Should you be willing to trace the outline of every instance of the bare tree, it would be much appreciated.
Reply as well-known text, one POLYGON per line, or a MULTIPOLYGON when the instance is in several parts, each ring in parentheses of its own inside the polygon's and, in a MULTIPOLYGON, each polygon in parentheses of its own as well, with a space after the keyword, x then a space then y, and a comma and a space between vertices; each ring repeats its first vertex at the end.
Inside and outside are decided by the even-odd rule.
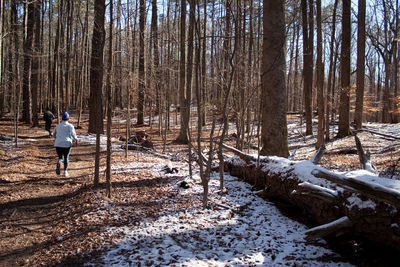
POLYGON ((95 14, 93 31, 92 40, 92 47, 90 73, 90 98, 91 104, 89 108, 90 109, 89 116, 89 126, 88 133, 98 133, 100 134, 104 132, 103 127, 103 106, 102 102, 103 96, 102 97, 103 74, 104 65, 103 64, 103 54, 105 39, 104 18, 105 20, 105 0, 95 0, 95 7, 94 5, 95 14))
POLYGON ((362 129, 363 113, 364 92, 365 76, 365 45, 366 37, 365 28, 366 6, 366 0, 358 0, 358 18, 357 41, 357 79, 356 98, 355 119, 354 117, 356 129, 362 129))
POLYGON ((313 0, 301 0, 302 17, 303 39, 303 77, 304 81, 303 84, 304 88, 303 92, 304 96, 304 107, 306 119, 306 135, 312 135, 312 96, 313 74, 313 57, 314 35, 314 4, 313 0))
POLYGON ((107 96, 107 102, 108 106, 107 111, 107 149, 106 170, 106 195, 109 199, 111 196, 111 158, 112 150, 111 137, 112 115, 112 84, 113 58, 113 41, 112 43, 113 37, 113 0, 110 0, 109 7, 109 15, 110 19, 109 32, 109 40, 108 61, 107 78, 106 82, 107 96))
POLYGON ((350 73, 350 63, 351 57, 350 53, 351 33, 351 19, 350 21, 351 13, 351 0, 343 0, 342 28, 342 47, 340 55, 340 97, 339 120, 339 128, 337 136, 340 138, 350 135, 350 73))
POLYGON ((34 20, 34 44, 33 51, 34 57, 32 58, 32 62, 31 67, 32 65, 31 76, 31 83, 32 105, 32 120, 33 126, 37 127, 39 125, 38 118, 38 93, 40 90, 39 72, 40 72, 39 66, 40 56, 40 40, 41 42, 40 35, 40 17, 41 1, 35 1, 34 4, 34 16, 33 14, 34 20))
POLYGON ((180 28, 180 58, 179 81, 179 92, 180 112, 181 116, 180 131, 178 138, 177 136, 177 141, 184 143, 188 143, 188 137, 187 135, 189 126, 189 122, 186 115, 188 111, 187 112, 188 107, 186 107, 187 99, 185 87, 186 65, 186 0, 181 0, 181 5, 180 28))
POLYGON ((340 70, 341 80, 340 97, 339 120, 339 127, 337 137, 341 138, 350 135, 350 75, 351 49, 350 51, 351 43, 351 0, 343 0, 342 23, 342 44, 341 49, 340 70))
POLYGON ((3 0, 1 0, 0 3, 0 118, 3 116, 5 103, 5 87, 3 87, 3 69, 4 65, 3 60, 3 32, 4 8, 4 4, 3 0))
POLYGON ((31 63, 33 51, 32 46, 33 42, 34 30, 34 0, 30 0, 26 2, 25 12, 27 13, 25 24, 25 29, 26 35, 24 39, 24 60, 23 91, 23 108, 22 112, 23 118, 22 118, 25 123, 30 124, 31 122, 31 91, 30 85, 31 63))
POLYGON ((94 185, 97 186, 99 182, 100 154, 100 134, 103 133, 103 118, 102 95, 103 71, 104 68, 103 63, 103 54, 105 38, 104 20, 105 18, 105 0, 95 0, 95 16, 92 40, 92 49, 91 60, 90 75, 91 101, 89 119, 89 132, 96 132, 96 147, 95 168, 94 185))
POLYGON ((324 121, 325 117, 325 108, 324 87, 323 89, 324 81, 324 68, 322 60, 323 54, 322 34, 321 9, 321 0, 316 0, 317 10, 317 20, 316 18, 317 24, 317 61, 316 65, 317 71, 317 82, 318 116, 318 131, 316 147, 318 149, 322 145, 324 141, 324 137, 325 123, 324 121))
POLYGON ((138 78, 139 82, 138 91, 138 102, 137 107, 138 111, 137 118, 137 124, 141 126, 144 122, 144 112, 145 90, 145 67, 144 48, 145 44, 144 40, 145 32, 145 21, 146 11, 145 0, 140 0, 140 4, 139 31, 139 70, 138 68, 139 73, 138 78))
POLYGON ((332 22, 331 31, 330 47, 329 62, 329 66, 328 75, 326 104, 325 133, 325 139, 328 140, 330 139, 330 127, 329 129, 330 116, 332 108, 332 103, 334 98, 333 94, 332 85, 332 80, 334 80, 334 71, 334 56, 335 52, 334 47, 335 43, 336 21, 336 16, 338 1, 340 0, 335 0, 333 8, 332 22))
POLYGON ((284 52, 285 44, 285 18, 283 1, 277 0, 264 0, 264 4, 263 9, 264 13, 263 22, 263 50, 261 82, 262 90, 262 102, 264 103, 262 109, 262 133, 261 131, 262 147, 261 154, 266 155, 273 155, 285 157, 289 157, 286 111, 286 100, 285 73, 285 56, 284 52))

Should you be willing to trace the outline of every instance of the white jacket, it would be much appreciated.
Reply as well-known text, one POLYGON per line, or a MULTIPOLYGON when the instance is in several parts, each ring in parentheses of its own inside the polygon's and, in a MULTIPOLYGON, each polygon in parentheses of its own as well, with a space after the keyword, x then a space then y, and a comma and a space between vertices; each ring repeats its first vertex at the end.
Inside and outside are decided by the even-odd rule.
POLYGON ((54 133, 53 131, 53 136, 56 140, 54 146, 57 147, 71 147, 72 145, 73 140, 78 141, 74 126, 67 121, 61 121, 55 128, 54 133))

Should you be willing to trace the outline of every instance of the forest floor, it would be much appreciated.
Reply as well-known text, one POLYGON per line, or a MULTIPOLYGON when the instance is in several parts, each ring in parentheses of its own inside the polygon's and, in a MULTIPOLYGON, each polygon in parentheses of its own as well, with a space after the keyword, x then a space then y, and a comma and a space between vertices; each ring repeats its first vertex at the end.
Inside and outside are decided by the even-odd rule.
MULTIPOLYGON (((381 255, 369 256, 352 252, 346 255, 333 252, 325 242, 321 241, 317 244, 306 244, 299 233, 308 228, 282 215, 273 204, 252 196, 251 188, 236 181, 234 177, 227 176, 228 195, 218 194, 217 176, 211 181, 210 200, 215 204, 210 212, 201 209, 201 187, 197 176, 189 180, 184 146, 173 143, 178 131, 174 127, 167 135, 167 159, 143 152, 129 151, 127 159, 120 145, 119 137, 125 134, 124 124, 114 123, 113 130, 112 181, 112 199, 105 198, 105 188, 92 188, 95 151, 95 137, 87 134, 87 124, 77 130, 81 143, 73 149, 70 157, 69 178, 55 173, 56 156, 53 139, 48 137, 42 122, 38 129, 20 125, 18 148, 7 136, 13 136, 13 120, 2 119, 0 125, 0 266, 99 266, 173 265, 180 266, 241 266, 245 265, 284 266, 349 266, 353 264, 361 266, 391 265, 381 255), (178 169, 178 173, 168 174, 164 169, 169 163, 178 169), (176 186, 184 180, 193 185, 186 191, 176 186), (234 225, 246 226, 233 232, 234 225), (232 239, 228 241, 220 239, 232 235, 232 239), (172 226, 175 232, 166 234, 172 226), (235 212, 244 208, 249 209, 245 212, 235 212), (187 225, 192 225, 191 230, 186 232, 187 225), (262 205, 262 211, 256 208, 262 205)), ((371 153, 371 158, 381 176, 400 180, 400 140, 363 132, 359 136, 363 144, 371 153)), ((327 150, 335 152, 323 157, 321 163, 324 167, 338 171, 346 171, 359 168, 357 153, 341 154, 343 148, 355 148, 353 136, 327 143, 327 150)), ((294 160, 309 160, 315 152, 315 137, 305 137, 300 133, 305 129, 294 116, 289 122, 289 135, 290 149, 294 160)), ((367 124, 367 128, 399 137, 400 125, 367 124)), ((155 128, 140 127, 149 134, 157 152, 161 153, 162 139, 155 128)), ((101 175, 100 182, 104 184, 105 146, 102 145, 101 175)), ((234 137, 230 134, 228 139, 234 144, 234 137)), ((254 149, 246 151, 254 154, 254 149)))

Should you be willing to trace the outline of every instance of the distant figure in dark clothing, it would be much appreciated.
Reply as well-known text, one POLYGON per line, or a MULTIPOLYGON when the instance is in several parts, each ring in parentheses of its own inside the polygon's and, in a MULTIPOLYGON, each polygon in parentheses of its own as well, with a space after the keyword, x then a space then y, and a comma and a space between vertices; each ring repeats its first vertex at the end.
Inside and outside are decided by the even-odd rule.
POLYGON ((48 109, 44 112, 43 118, 45 121, 45 127, 46 131, 50 132, 49 133, 49 137, 53 136, 52 135, 51 129, 52 121, 55 117, 52 112, 48 109))

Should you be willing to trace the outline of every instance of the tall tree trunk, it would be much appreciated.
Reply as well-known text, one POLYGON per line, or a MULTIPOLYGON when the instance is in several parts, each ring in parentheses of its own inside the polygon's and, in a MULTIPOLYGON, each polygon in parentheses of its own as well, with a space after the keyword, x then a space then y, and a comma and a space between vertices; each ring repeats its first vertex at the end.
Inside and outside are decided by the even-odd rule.
POLYGON ((90 99, 89 124, 88 133, 95 133, 99 132, 100 134, 104 132, 103 127, 103 106, 102 101, 103 97, 102 95, 103 73, 103 54, 105 38, 104 20, 105 18, 105 0, 95 0, 95 16, 92 40, 91 67, 90 65, 90 99))
POLYGON ((332 20, 331 35, 330 43, 329 66, 328 74, 327 91, 326 109, 325 128, 325 138, 327 141, 330 140, 330 113, 331 115, 333 104, 332 106, 333 98, 333 91, 331 91, 332 85, 332 79, 334 79, 334 77, 333 72, 334 74, 333 63, 335 50, 334 49, 335 42, 336 22, 336 14, 337 10, 338 0, 335 0, 333 10, 332 20))
POLYGON ((181 0, 181 6, 180 29, 180 57, 179 80, 179 92, 181 121, 180 122, 180 132, 178 138, 177 136, 177 141, 184 143, 188 143, 188 137, 187 135, 189 126, 189 122, 186 118, 187 111, 188 107, 186 107, 187 99, 185 86, 186 66, 186 4, 187 0, 181 0))
POLYGON ((85 19, 83 29, 83 33, 81 49, 82 49, 81 54, 82 65, 81 68, 81 79, 79 99, 79 113, 77 127, 80 127, 81 118, 82 116, 83 104, 85 92, 85 88, 87 88, 87 81, 88 77, 87 73, 88 67, 88 49, 89 43, 88 45, 89 40, 88 35, 88 25, 89 7, 89 3, 87 0, 86 4, 85 19))
POLYGON ((71 48, 73 40, 73 27, 74 5, 73 1, 67 1, 67 7, 68 17, 67 28, 66 53, 65 80, 65 91, 66 89, 64 100, 65 106, 65 110, 69 109, 71 105, 71 94, 72 96, 71 87, 71 67, 70 69, 71 63, 71 48))
MULTIPOLYGON (((207 48, 207 37, 206 39, 207 31, 207 25, 208 27, 207 18, 207 10, 208 0, 204 0, 203 10, 204 20, 203 25, 202 52, 201 59, 202 57, 201 76, 202 74, 201 81, 201 92, 203 104, 207 102, 207 93, 208 89, 207 87, 206 70, 207 52, 206 54, 207 48)), ((206 126, 206 120, 207 108, 206 104, 201 107, 202 117, 202 126, 206 126)))
MULTIPOLYGON (((393 42, 394 49, 393 58, 394 69, 393 71, 394 95, 394 99, 395 99, 394 103, 393 122, 397 124, 400 120, 400 104, 399 91, 398 93, 399 87, 399 63, 400 53, 399 44, 399 40, 393 42)), ((398 35, 400 31, 399 27, 400 25, 400 21, 399 10, 400 8, 398 0, 396 0, 395 7, 396 8, 395 15, 395 27, 394 36, 398 36, 398 35)))
POLYGON ((299 81, 299 48, 300 30, 300 26, 298 23, 296 26, 296 40, 295 57, 294 68, 295 68, 293 80, 293 84, 294 90, 293 88, 294 93, 293 108, 294 111, 298 111, 300 109, 301 105, 301 98, 302 100, 301 93, 301 89, 299 81))
POLYGON ((158 114, 160 119, 159 122, 159 133, 161 133, 161 111, 162 113, 161 106, 161 84, 162 78, 161 80, 160 59, 159 47, 158 34, 158 25, 157 27, 158 20, 157 15, 158 17, 157 10, 157 0, 152 0, 152 19, 151 26, 153 45, 153 53, 154 59, 153 57, 154 63, 153 61, 154 71, 154 76, 153 78, 155 83, 156 97, 156 114, 158 114))
POLYGON ((301 0, 302 17, 303 39, 303 75, 304 83, 303 81, 304 90, 303 88, 304 100, 304 107, 306 119, 306 135, 312 135, 312 96, 313 74, 313 64, 314 28, 314 14, 313 10, 314 8, 314 4, 313 0, 309 0, 307 5, 307 0, 301 0))
POLYGON ((122 76, 124 75, 122 65, 122 33, 123 31, 121 22, 122 10, 122 5, 121 0, 118 0, 117 5, 117 25, 116 27, 118 30, 117 42, 115 50, 117 51, 115 60, 116 62, 114 67, 115 71, 113 71, 113 75, 115 75, 115 77, 114 82, 115 80, 114 86, 115 90, 114 95, 115 100, 114 101, 114 106, 115 106, 119 107, 122 111, 123 106, 122 99, 123 92, 122 94, 122 76))
POLYGON ((140 0, 140 7, 139 30, 139 70, 138 68, 139 73, 138 77, 139 81, 138 92, 138 103, 137 107, 138 111, 137 118, 137 124, 140 125, 144 124, 144 113, 145 91, 145 61, 144 56, 145 50, 144 52, 145 21, 145 13, 146 9, 145 0, 140 0))
POLYGON ((38 93, 40 90, 39 86, 40 86, 39 76, 40 68, 39 70, 40 50, 40 29, 41 31, 40 24, 40 16, 41 2, 37 0, 34 4, 34 47, 33 51, 34 56, 32 59, 31 81, 32 103, 32 122, 34 127, 39 126, 38 115, 38 93))
POLYGON ((341 78, 340 100, 339 117, 339 127, 337 137, 341 138, 350 135, 350 78, 351 46, 351 0, 343 0, 342 23, 342 35, 341 58, 340 72, 341 78))
POLYGON ((357 42, 357 79, 356 98, 355 119, 355 123, 356 129, 362 129, 363 113, 364 90, 365 78, 365 28, 366 4, 366 0, 358 0, 358 19, 357 42))
POLYGON ((110 26, 109 27, 109 40, 108 63, 108 67, 106 87, 107 89, 107 101, 108 105, 107 112, 107 149, 106 170, 106 195, 109 199, 111 196, 111 158, 112 150, 111 137, 112 115, 112 82, 113 60, 113 41, 112 43, 113 37, 113 0, 110 0, 109 9, 110 26))
POLYGON ((224 191, 224 169, 223 164, 224 160, 223 153, 223 144, 225 136, 228 131, 229 119, 229 115, 228 106, 231 94, 232 84, 234 78, 235 72, 235 66, 233 62, 235 55, 237 50, 238 42, 235 42, 233 52, 231 52, 231 42, 230 40, 232 35, 231 30, 231 17, 232 9, 230 0, 226 1, 225 31, 225 34, 223 44, 223 63, 224 69, 220 75, 222 77, 222 81, 220 86, 222 94, 224 92, 224 98, 222 104, 222 110, 221 112, 223 117, 222 124, 222 131, 221 135, 219 139, 218 149, 219 169, 220 183, 219 187, 220 191, 224 191))
POLYGON ((3 38, 4 24, 3 22, 5 17, 4 14, 4 4, 3 0, 1 0, 0 3, 0 118, 3 116, 5 104, 6 86, 4 86, 3 78, 4 80, 3 73, 4 65, 5 65, 3 61, 4 57, 3 56, 3 38))
MULTIPOLYGON (((64 54, 64 38, 65 40, 64 33, 65 32, 64 25, 64 2, 65 1, 61 0, 58 7, 59 21, 60 22, 58 26, 59 27, 58 32, 59 32, 58 36, 59 48, 57 52, 57 58, 56 73, 55 71, 57 82, 57 92, 56 90, 57 96, 56 102, 57 108, 57 114, 61 114, 61 110, 65 110, 64 103, 64 71, 63 62, 65 57, 64 54)), ((62 116, 58 116, 59 119, 62 116)))
POLYGON ((392 70, 391 69, 392 64, 391 59, 391 55, 385 55, 384 57, 385 73, 385 77, 384 86, 382 94, 382 100, 383 104, 382 111, 382 122, 385 123, 390 123, 392 122, 391 117, 390 110, 391 112, 391 95, 390 88, 391 84, 390 78, 392 70))
POLYGON ((33 51, 32 48, 34 32, 34 4, 33 0, 29 0, 26 4, 25 11, 27 13, 25 16, 25 24, 24 53, 24 64, 23 87, 23 109, 22 113, 23 117, 22 118, 25 123, 30 124, 31 122, 31 91, 30 82, 31 64, 33 51))
POLYGON ((94 185, 97 186, 99 182, 100 154, 100 134, 103 133, 103 116, 102 97, 103 65, 103 54, 105 38, 104 20, 105 18, 105 0, 95 0, 95 15, 92 42, 92 48, 90 72, 90 88, 91 100, 89 119, 89 133, 96 133, 96 147, 95 168, 94 185))
POLYGON ((262 141, 262 147, 261 154, 266 155, 273 155, 285 157, 289 157, 286 111, 285 64, 285 56, 284 52, 285 42, 285 22, 284 5, 281 0, 264 0, 264 4, 263 9, 264 13, 263 22, 263 50, 261 82, 262 92, 262 100, 264 104, 262 108, 262 131, 261 135, 262 141))
POLYGON ((317 82, 318 116, 318 133, 316 146, 317 150, 323 143, 324 141, 325 121, 324 123, 325 115, 325 108, 324 87, 323 89, 324 81, 324 68, 322 60, 323 56, 322 32, 321 11, 321 0, 316 0, 317 8, 317 61, 316 65, 317 69, 317 82))
POLYGON ((11 10, 10 14, 12 38, 13 49, 14 67, 12 73, 13 101, 14 123, 14 130, 15 146, 18 147, 18 133, 19 111, 20 99, 21 91, 21 87, 19 81, 20 77, 19 72, 19 45, 18 26, 19 28, 18 21, 18 6, 16 0, 12 0, 11 5, 11 10))

